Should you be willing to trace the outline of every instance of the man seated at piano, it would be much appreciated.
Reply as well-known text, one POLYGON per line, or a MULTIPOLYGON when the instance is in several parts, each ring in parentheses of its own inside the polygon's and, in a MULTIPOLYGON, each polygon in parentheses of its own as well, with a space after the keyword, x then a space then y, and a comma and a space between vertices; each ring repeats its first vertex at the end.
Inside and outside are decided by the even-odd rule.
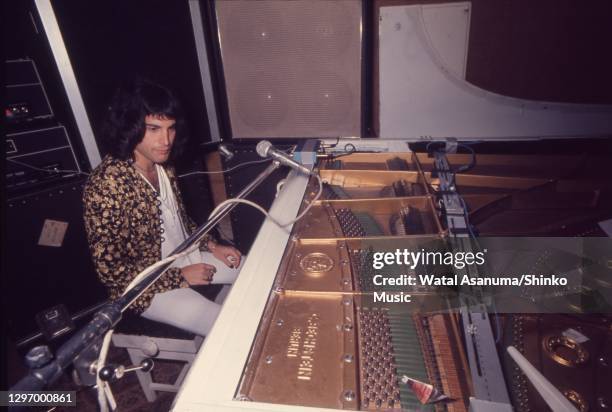
MULTIPOLYGON (((172 165, 186 140, 185 125, 181 106, 174 94, 164 87, 145 80, 136 80, 117 91, 112 101, 103 133, 104 142, 108 154, 89 177, 83 195, 85 224, 90 250, 98 276, 109 292, 111 299, 118 299, 129 284, 142 270, 166 257, 195 230, 196 226, 186 213, 172 165)), ((164 274, 131 305, 131 309, 145 318, 171 325, 202 336, 208 334, 221 308, 220 302, 241 269, 241 253, 233 247, 220 244, 209 234, 200 242, 200 249, 174 261, 164 274), (209 300, 189 286, 225 283, 215 302, 209 300)))

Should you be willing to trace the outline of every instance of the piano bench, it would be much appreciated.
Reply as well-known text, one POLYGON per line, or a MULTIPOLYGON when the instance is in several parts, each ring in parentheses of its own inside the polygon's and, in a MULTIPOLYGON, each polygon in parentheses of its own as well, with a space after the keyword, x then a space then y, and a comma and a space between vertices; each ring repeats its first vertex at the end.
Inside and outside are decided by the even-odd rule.
POLYGON ((138 370, 136 374, 147 400, 152 403, 156 398, 156 391, 177 392, 181 385, 204 339, 202 336, 196 335, 163 323, 152 321, 139 316, 127 314, 117 326, 111 340, 116 348, 126 348, 133 365, 139 365, 143 359, 148 358, 163 360, 182 361, 184 364, 174 383, 161 383, 153 381, 153 371, 145 373, 138 370))

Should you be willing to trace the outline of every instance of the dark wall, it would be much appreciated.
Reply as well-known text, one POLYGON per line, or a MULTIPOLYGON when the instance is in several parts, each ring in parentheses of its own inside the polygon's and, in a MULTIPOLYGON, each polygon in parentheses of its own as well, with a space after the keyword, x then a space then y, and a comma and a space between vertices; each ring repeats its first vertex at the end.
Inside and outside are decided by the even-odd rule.
POLYGON ((61 185, 5 202, 6 223, 2 228, 7 232, 3 248, 4 263, 3 284, 3 302, 6 306, 2 313, 8 323, 8 336, 17 341, 37 331, 38 327, 35 321, 35 314, 58 304, 65 304, 71 314, 86 310, 107 299, 106 291, 97 279, 88 248, 82 215, 81 197, 82 193, 83 179, 79 182, 61 185), (65 235, 59 246, 43 246, 38 242, 46 219, 67 223, 65 235))
MULTIPOLYGON (((160 83, 174 90, 184 107, 190 132, 190 137, 187 148, 175 166, 179 174, 203 169, 201 144, 210 141, 208 121, 189 8, 187 0, 90 0, 86 1, 52 0, 53 5, 96 138, 100 142, 102 127, 110 100, 118 85, 139 75, 160 83)), ((196 221, 202 221, 210 210, 211 198, 207 180, 200 175, 179 180, 188 210, 196 221)), ((104 156, 103 145, 99 145, 104 156)))
POLYGON ((467 80, 485 89, 507 95, 529 99, 582 103, 612 104, 612 55, 609 51, 612 38, 612 2, 605 0, 578 1, 572 0, 472 0, 471 28, 467 70, 467 80))

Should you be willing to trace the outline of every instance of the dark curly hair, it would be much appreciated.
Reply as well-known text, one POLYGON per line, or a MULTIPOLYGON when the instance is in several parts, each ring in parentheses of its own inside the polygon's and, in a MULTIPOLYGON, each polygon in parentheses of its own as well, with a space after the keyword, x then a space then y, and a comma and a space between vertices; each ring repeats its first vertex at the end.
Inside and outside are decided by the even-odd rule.
POLYGON ((187 139, 187 129, 182 108, 179 101, 170 90, 160 85, 144 79, 136 79, 120 87, 115 93, 111 103, 103 131, 104 143, 105 148, 110 155, 121 160, 131 160, 136 146, 141 142, 145 134, 145 116, 151 115, 175 120, 176 135, 169 158, 169 162, 173 162, 180 155, 187 139))

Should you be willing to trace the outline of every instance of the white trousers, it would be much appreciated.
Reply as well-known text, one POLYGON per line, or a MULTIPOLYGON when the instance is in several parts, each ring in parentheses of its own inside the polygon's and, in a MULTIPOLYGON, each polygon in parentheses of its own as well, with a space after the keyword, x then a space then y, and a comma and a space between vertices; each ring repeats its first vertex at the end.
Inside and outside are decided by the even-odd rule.
POLYGON ((217 270, 213 277, 212 284, 224 284, 223 288, 218 295, 214 302, 208 299, 190 288, 182 288, 156 294, 148 308, 140 315, 151 320, 171 325, 198 335, 204 336, 209 333, 220 311, 223 302, 242 267, 245 257, 242 257, 240 267, 233 269, 228 267, 222 262, 218 260, 209 252, 202 252, 202 262, 214 265, 217 270))

